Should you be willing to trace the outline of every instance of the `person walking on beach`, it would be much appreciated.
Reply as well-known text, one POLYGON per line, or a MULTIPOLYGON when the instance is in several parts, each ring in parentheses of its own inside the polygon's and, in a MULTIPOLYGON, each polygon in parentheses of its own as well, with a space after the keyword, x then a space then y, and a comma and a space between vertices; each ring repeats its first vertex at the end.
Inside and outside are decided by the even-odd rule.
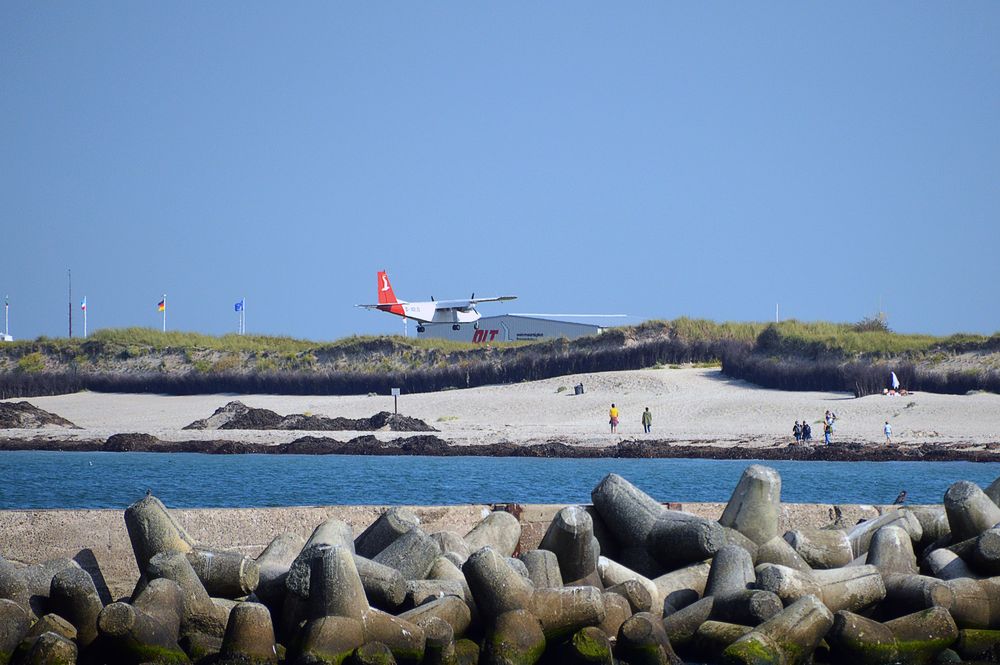
POLYGON ((891 424, 886 420, 883 429, 886 440, 887 446, 892 444, 891 438, 892 432, 891 424))
POLYGON ((803 442, 812 440, 811 431, 811 427, 804 419, 802 422, 802 436, 803 442))
POLYGON ((829 445, 831 442, 831 436, 833 431, 833 427, 831 422, 826 422, 824 425, 824 440, 826 445, 829 445))
POLYGON ((792 431, 796 443, 800 443, 802 439, 802 428, 799 421, 795 421, 792 431))
POLYGON ((651 430, 652 418, 651 412, 647 406, 642 415, 641 421, 644 429, 644 432, 648 434, 651 430))
POLYGON ((611 432, 616 433, 619 420, 619 410, 613 402, 609 411, 609 423, 611 428, 611 432))

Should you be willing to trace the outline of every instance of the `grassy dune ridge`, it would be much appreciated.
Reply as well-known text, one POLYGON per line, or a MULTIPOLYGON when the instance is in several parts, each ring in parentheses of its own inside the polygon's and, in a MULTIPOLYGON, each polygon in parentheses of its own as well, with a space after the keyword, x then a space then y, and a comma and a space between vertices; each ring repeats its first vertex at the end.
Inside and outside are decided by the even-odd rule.
POLYGON ((787 321, 779 323, 725 322, 683 318, 649 321, 636 326, 612 328, 599 335, 572 340, 560 339, 531 342, 478 344, 393 336, 353 336, 326 343, 286 337, 230 334, 219 336, 138 328, 100 330, 87 338, 41 338, 0 345, 0 398, 62 393, 85 389, 114 392, 213 393, 353 394, 384 391, 399 386, 410 392, 533 380, 575 373, 645 368, 668 364, 721 362, 724 373, 769 387, 797 390, 849 390, 859 395, 881 390, 891 369, 912 389, 951 393, 982 389, 1000 392, 1000 333, 990 336, 959 334, 943 337, 903 334, 851 324, 787 321))

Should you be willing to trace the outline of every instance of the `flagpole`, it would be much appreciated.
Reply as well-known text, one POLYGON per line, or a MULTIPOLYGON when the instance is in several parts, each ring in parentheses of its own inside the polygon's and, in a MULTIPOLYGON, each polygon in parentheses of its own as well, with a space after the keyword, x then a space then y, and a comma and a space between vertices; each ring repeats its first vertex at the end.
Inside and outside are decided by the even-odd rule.
POLYGON ((244 335, 246 334, 246 320, 245 322, 246 310, 245 297, 243 297, 241 301, 242 302, 241 311, 241 334, 244 335))
POLYGON ((85 339, 87 336, 87 316, 86 299, 86 295, 83 300, 83 335, 85 339))

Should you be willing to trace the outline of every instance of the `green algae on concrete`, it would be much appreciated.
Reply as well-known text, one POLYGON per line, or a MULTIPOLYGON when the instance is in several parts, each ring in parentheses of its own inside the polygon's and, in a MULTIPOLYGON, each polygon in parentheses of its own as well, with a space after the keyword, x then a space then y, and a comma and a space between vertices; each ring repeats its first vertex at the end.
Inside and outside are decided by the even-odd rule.
POLYGON ((1000 658, 1000 630, 980 629, 961 629, 953 648, 965 660, 985 659, 987 657, 1000 658))
POLYGON ((460 665, 477 665, 479 660, 480 650, 479 644, 466 638, 455 641, 455 648, 456 662, 460 665))
POLYGON ((601 629, 594 627, 586 627, 574 633, 570 641, 573 650, 578 658, 584 662, 609 664, 613 662, 611 645, 608 637, 601 629))
POLYGON ((542 656, 545 650, 546 642, 541 625, 537 618, 525 610, 514 610, 501 614, 497 619, 492 631, 486 636, 480 660, 487 665, 534 665, 542 656))

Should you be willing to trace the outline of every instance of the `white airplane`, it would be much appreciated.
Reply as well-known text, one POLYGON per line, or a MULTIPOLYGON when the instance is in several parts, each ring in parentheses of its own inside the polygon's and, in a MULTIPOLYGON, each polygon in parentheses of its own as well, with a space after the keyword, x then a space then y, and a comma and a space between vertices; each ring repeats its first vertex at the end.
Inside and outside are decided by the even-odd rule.
MULTIPOLYGON (((515 300, 517 296, 505 296, 482 298, 476 298, 474 292, 469 299, 455 300, 432 300, 425 302, 409 302, 397 299, 390 284, 386 271, 378 271, 377 276, 378 304, 361 304, 355 306, 370 309, 374 309, 397 315, 407 319, 415 319, 419 324, 428 323, 452 323, 452 330, 460 330, 463 323, 473 323, 477 329, 480 315, 476 308, 477 303, 515 300)), ((417 332, 424 332, 424 325, 418 325, 417 332)))

